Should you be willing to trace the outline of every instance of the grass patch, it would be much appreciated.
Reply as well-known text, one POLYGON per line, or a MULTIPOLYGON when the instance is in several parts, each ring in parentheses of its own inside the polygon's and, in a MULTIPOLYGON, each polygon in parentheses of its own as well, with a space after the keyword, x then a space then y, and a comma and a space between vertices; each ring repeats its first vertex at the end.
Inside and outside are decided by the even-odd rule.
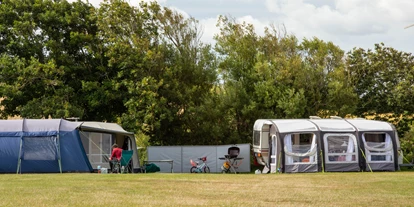
POLYGON ((366 173, 321 173, 299 174, 192 174, 165 174, 161 173, 149 174, 24 174, 20 175, 10 174, 0 175, 0 206, 412 206, 414 202, 414 172, 382 172, 366 173))

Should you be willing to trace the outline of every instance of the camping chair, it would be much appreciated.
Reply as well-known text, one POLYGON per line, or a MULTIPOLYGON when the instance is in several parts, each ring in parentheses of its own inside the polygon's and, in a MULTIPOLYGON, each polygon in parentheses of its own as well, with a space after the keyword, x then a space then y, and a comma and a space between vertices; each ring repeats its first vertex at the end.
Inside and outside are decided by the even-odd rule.
POLYGON ((133 172, 132 166, 130 162, 131 162, 132 157, 133 153, 133 150, 123 150, 122 153, 121 162, 121 166, 122 172, 120 173, 133 172))

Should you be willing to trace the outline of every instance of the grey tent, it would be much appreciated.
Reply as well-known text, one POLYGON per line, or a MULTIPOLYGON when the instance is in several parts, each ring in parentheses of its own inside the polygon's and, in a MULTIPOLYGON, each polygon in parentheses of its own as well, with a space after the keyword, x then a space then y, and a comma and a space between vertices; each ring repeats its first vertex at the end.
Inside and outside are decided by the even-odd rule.
POLYGON ((400 145, 397 133, 395 127, 387 122, 361 119, 344 119, 336 117, 330 119, 260 119, 255 122, 253 129, 253 148, 255 157, 259 164, 266 166, 264 169, 269 169, 271 173, 280 171, 289 173, 300 172, 337 171, 343 172, 348 171, 394 171, 399 169, 398 151, 400 151, 400 145))
POLYGON ((360 171, 360 156, 358 148, 358 143, 356 131, 356 128, 351 125, 350 123, 343 119, 311 119, 310 121, 314 123, 318 127, 320 132, 321 146, 323 152, 324 170, 327 171, 360 171))
POLYGON ((360 119, 351 119, 347 121, 352 124, 356 128, 359 141, 360 150, 363 152, 366 159, 362 160, 361 164, 362 170, 383 171, 383 170, 392 171, 398 169, 400 163, 398 163, 398 153, 401 149, 398 135, 396 130, 394 126, 386 122, 360 119))

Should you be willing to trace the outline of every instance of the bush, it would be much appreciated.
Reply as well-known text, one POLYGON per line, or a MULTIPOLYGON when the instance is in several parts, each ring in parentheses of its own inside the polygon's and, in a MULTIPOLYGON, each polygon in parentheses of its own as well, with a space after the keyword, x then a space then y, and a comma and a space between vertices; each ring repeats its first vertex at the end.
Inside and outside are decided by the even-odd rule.
POLYGON ((401 148, 404 154, 404 162, 409 162, 414 163, 414 125, 410 125, 410 130, 405 133, 403 138, 399 141, 401 141, 401 148))

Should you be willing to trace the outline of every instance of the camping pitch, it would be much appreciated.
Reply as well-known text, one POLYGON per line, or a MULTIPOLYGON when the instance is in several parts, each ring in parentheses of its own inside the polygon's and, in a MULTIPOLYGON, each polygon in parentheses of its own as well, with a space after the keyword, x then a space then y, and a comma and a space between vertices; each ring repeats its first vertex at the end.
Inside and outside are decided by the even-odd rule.
POLYGON ((94 172, 99 166, 109 168, 108 157, 110 156, 112 144, 116 143, 125 150, 133 150, 133 155, 131 163, 131 169, 138 170, 140 165, 135 141, 134 134, 126 131, 118 125, 114 123, 90 122, 72 122, 62 119, 24 119, 20 120, 0 120, 0 161, 0 173, 47 173, 70 172, 94 172))

